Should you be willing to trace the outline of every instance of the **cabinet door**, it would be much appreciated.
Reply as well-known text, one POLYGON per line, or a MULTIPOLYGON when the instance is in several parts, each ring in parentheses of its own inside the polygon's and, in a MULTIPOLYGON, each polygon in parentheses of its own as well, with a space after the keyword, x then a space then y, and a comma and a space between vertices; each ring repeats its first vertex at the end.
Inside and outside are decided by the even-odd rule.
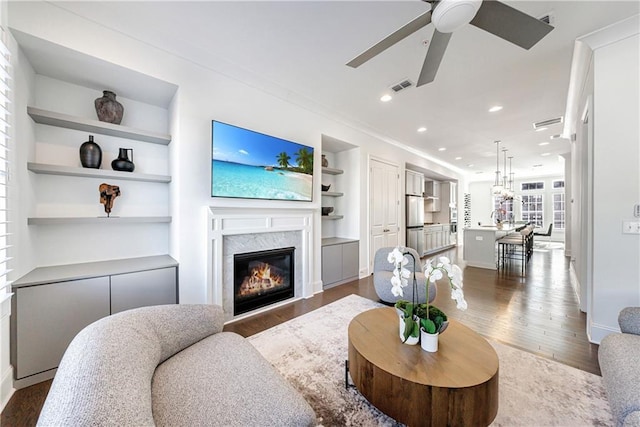
POLYGON ((176 267, 116 275, 111 276, 111 314, 134 308, 154 305, 173 304, 177 303, 176 267))
POLYGON ((350 242, 342 245, 342 279, 357 278, 359 271, 359 242, 350 242))
POLYGON ((19 379, 57 367, 66 349, 76 334, 86 326, 99 319, 109 315, 109 277, 104 277, 56 283, 16 289, 16 361, 16 377, 19 379))
POLYGON ((343 261, 342 256, 342 245, 338 245, 322 246, 322 280, 324 286, 340 281, 342 278, 342 265, 343 261))

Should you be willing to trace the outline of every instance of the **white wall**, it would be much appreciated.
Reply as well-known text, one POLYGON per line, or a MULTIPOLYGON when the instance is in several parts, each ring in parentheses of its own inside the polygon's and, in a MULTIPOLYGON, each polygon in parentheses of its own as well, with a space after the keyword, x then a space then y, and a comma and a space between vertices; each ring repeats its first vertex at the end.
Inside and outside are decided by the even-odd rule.
POLYGON ((640 133, 638 125, 640 114, 640 64, 640 37, 637 32, 635 36, 623 39, 594 50, 594 66, 593 205, 593 273, 592 309, 588 328, 592 341, 598 342, 609 332, 618 330, 617 317, 620 309, 631 305, 640 306, 640 235, 622 234, 622 221, 633 220, 633 205, 640 203, 640 133), (612 191, 611 183, 615 183, 615 191, 612 191))
POLYGON ((640 130, 637 125, 640 114, 640 34, 640 15, 635 16, 580 38, 576 43, 572 68, 572 82, 568 102, 576 111, 567 109, 567 116, 576 117, 566 123, 565 134, 574 133, 572 147, 572 192, 573 202, 572 264, 577 277, 581 306, 587 310, 587 334, 592 342, 599 343, 606 334, 618 331, 617 316, 623 307, 640 305, 640 235, 623 234, 623 221, 638 221, 633 216, 633 205, 640 203, 640 130))
MULTIPOLYGON (((358 174, 354 179, 359 180, 360 192, 355 196, 360 208, 360 220, 348 231, 360 237, 360 267, 368 265, 368 200, 366 192, 368 175, 367 160, 371 154, 398 163, 402 174, 405 162, 409 161, 422 167, 460 179, 454 172, 426 159, 421 159, 388 143, 384 139, 355 128, 330 115, 318 113, 292 100, 296 95, 272 88, 267 92, 217 72, 215 68, 215 58, 207 65, 195 64, 90 22, 44 2, 15 2, 10 5, 10 25, 24 32, 177 85, 179 89, 170 108, 170 132, 174 138, 170 146, 170 168, 173 179, 170 191, 170 208, 173 218, 170 234, 170 253, 180 262, 180 301, 186 303, 205 302, 206 262, 206 246, 205 207, 214 205, 253 208, 275 207, 283 209, 312 208, 318 212, 314 220, 315 230, 313 280, 316 291, 320 291, 320 215, 319 178, 313 203, 211 199, 210 194, 210 121, 214 119, 248 128, 315 147, 316 152, 314 176, 320 176, 320 150, 323 133, 359 147, 353 168, 358 174)), ((20 185, 29 184, 23 180, 20 185)))

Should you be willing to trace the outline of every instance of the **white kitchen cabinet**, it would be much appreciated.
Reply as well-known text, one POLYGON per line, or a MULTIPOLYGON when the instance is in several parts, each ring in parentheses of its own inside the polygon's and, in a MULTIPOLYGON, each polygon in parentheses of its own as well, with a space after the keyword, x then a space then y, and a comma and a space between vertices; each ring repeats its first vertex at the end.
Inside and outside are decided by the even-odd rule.
POLYGON ((450 225, 448 224, 441 225, 440 223, 436 225, 429 225, 424 227, 425 243, 425 255, 432 254, 452 246, 450 234, 450 225))
POLYGON ((410 195, 422 196, 424 191, 424 174, 410 170, 405 170, 405 194, 410 195))

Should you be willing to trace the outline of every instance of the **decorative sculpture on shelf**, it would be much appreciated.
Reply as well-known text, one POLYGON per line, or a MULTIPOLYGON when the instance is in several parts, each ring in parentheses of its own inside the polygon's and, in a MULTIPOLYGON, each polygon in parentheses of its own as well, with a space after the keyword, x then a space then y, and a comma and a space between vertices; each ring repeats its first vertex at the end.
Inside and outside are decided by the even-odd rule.
POLYGON ((104 205, 105 212, 107 213, 107 217, 109 217, 116 197, 120 196, 121 192, 119 186, 111 185, 103 183, 99 186, 100 198, 100 203, 104 205))
POLYGON ((123 115, 124 109, 121 103, 116 100, 116 94, 111 91, 105 90, 102 97, 98 98, 94 101, 96 111, 99 121, 116 124, 120 125, 123 115))

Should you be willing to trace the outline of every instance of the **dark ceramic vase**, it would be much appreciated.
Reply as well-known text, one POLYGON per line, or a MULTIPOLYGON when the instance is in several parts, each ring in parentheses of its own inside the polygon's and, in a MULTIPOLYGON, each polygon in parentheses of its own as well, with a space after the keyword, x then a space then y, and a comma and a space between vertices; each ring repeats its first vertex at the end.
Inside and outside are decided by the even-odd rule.
POLYGON ((113 92, 104 90, 102 97, 96 99, 94 103, 97 115, 100 121, 116 124, 120 124, 123 116, 124 108, 116 99, 116 94, 113 92))
POLYGON ((84 168, 94 168, 99 169, 101 165, 102 157, 102 152, 100 146, 94 142, 93 135, 89 135, 89 140, 83 143, 79 148, 79 152, 81 163, 84 168))
POLYGON ((118 171, 133 172, 135 168, 133 161, 133 149, 120 148, 118 158, 113 160, 111 163, 112 169, 118 171), (128 154, 129 151, 131 151, 131 160, 129 159, 128 154))

